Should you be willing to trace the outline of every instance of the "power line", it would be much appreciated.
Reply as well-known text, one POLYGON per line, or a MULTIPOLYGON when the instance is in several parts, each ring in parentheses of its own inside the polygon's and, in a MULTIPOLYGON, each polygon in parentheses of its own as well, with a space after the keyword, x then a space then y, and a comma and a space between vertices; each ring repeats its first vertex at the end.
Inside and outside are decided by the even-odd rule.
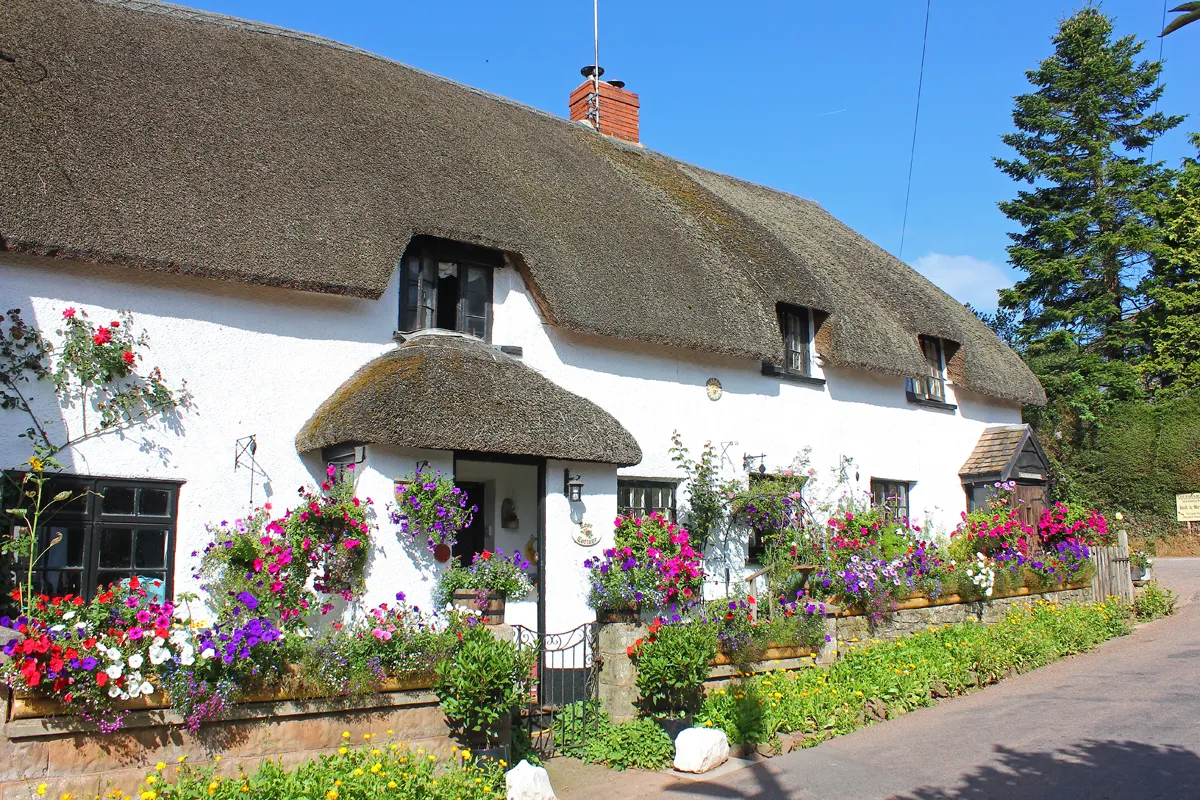
POLYGON ((927 0, 917 96, 912 139, 910 151, 910 160, 906 190, 906 195, 902 225, 899 256, 902 260, 911 191, 912 177, 915 158, 915 149, 919 119, 920 106, 923 84, 923 76, 927 42, 931 0, 927 0))
MULTIPOLYGON (((1158 59, 1160 70, 1156 84, 1156 89, 1161 88, 1162 76, 1161 72, 1162 68, 1161 64, 1163 57, 1163 48, 1165 41, 1165 36, 1160 35, 1159 39, 1160 45, 1158 59)), ((1163 0, 1163 4, 1162 19, 1160 25, 1160 31, 1165 30, 1165 25, 1167 10, 1167 0, 1163 0)), ((1154 161, 1154 153, 1155 141, 1152 141, 1149 162, 1151 165, 1154 161)), ((1154 105, 1153 113, 1157 115, 1158 105, 1158 97, 1156 97, 1154 105)))

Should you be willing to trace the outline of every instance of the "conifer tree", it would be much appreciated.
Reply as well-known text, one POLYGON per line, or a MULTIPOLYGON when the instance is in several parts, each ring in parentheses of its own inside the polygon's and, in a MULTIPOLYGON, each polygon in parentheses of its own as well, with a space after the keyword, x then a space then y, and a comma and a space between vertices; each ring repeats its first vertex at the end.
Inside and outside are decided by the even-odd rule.
POLYGON ((1153 215, 1169 185, 1169 171, 1140 155, 1162 134, 1183 121, 1151 110, 1163 89, 1157 86, 1161 63, 1136 60, 1144 45, 1132 36, 1114 39, 1114 21, 1090 6, 1062 21, 1053 41, 1055 52, 1026 76, 1036 91, 1016 97, 1013 118, 1017 130, 1002 137, 1016 157, 994 159, 997 166, 1013 179, 1028 184, 1014 199, 999 204, 1004 214, 1021 226, 1008 249, 1010 262, 1025 274, 1013 287, 1001 292, 1000 307, 1018 312, 1016 342, 1051 397, 1049 409, 1034 414, 1035 422, 1049 423, 1061 436, 1085 429, 1112 401, 1138 395, 1140 382, 1134 362, 1144 348, 1137 338, 1135 315, 1146 306, 1145 281, 1158 238, 1153 215))
MULTIPOLYGON (((1159 216, 1165 248, 1156 260, 1154 276, 1149 283, 1148 293, 1153 305, 1145 320, 1149 352, 1141 368, 1158 395, 1169 396, 1200 388, 1200 159, 1186 159, 1174 187, 1159 216)), ((1192 142, 1200 151, 1200 134, 1192 134, 1192 142)))

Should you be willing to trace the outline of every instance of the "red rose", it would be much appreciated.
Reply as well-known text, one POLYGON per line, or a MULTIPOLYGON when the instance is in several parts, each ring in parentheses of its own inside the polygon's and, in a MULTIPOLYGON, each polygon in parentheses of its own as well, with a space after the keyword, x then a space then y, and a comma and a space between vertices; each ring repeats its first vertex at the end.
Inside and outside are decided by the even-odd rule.
POLYGON ((120 327, 120 323, 117 321, 113 321, 109 324, 111 328, 116 329, 120 327))
POLYGON ((132 351, 123 351, 122 358, 125 364, 131 365, 135 362, 135 357, 132 351))
POLYGON ((111 333, 109 329, 101 325, 93 337, 93 340, 96 345, 103 345, 109 343, 111 340, 111 333))
POLYGON ((62 313, 63 318, 68 319, 73 318, 76 313, 76 309, 73 307, 67 307, 62 313))

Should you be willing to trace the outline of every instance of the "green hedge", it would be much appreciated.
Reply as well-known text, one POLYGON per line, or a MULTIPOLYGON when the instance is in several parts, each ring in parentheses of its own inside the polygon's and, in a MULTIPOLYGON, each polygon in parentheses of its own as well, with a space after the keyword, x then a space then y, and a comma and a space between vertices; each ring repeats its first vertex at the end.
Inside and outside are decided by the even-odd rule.
POLYGON ((732 743, 764 743, 779 733, 802 732, 805 747, 882 719, 935 703, 938 697, 962 692, 996 681, 1012 670, 1023 672, 1090 649, 1111 638, 1129 632, 1129 608, 1116 602, 1059 605, 1042 601, 1016 607, 994 626, 974 623, 941 626, 894 641, 870 643, 852 651, 829 668, 770 673, 749 678, 709 693, 695 724, 724 729, 732 743))

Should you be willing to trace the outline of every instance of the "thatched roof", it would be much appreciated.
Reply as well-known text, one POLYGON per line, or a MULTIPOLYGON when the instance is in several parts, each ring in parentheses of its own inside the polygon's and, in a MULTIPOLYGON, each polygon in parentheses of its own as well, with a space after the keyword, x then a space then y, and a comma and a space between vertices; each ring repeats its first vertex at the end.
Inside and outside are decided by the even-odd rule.
POLYGON ((444 450, 472 451, 630 465, 639 463, 643 455, 635 439, 614 417, 595 404, 560 387, 515 358, 473 337, 447 332, 428 332, 411 336, 407 342, 366 364, 322 403, 296 436, 297 451, 306 452, 349 442, 444 450))
POLYGON ((966 389, 1024 403, 1044 403, 1043 389, 1019 358, 955 300, 810 201, 698 169, 635 145, 620 143, 573 123, 352 48, 290 31, 144 0, 6 0, 0 6, 0 176, 0 248, 219 278, 374 298, 382 295, 411 236, 438 235, 506 250, 522 271, 549 322, 576 331, 777 362, 782 348, 775 311, 777 301, 808 305, 828 314, 815 344, 828 363, 902 375, 924 372, 917 335, 939 335, 959 345, 949 365, 951 379, 966 389))

